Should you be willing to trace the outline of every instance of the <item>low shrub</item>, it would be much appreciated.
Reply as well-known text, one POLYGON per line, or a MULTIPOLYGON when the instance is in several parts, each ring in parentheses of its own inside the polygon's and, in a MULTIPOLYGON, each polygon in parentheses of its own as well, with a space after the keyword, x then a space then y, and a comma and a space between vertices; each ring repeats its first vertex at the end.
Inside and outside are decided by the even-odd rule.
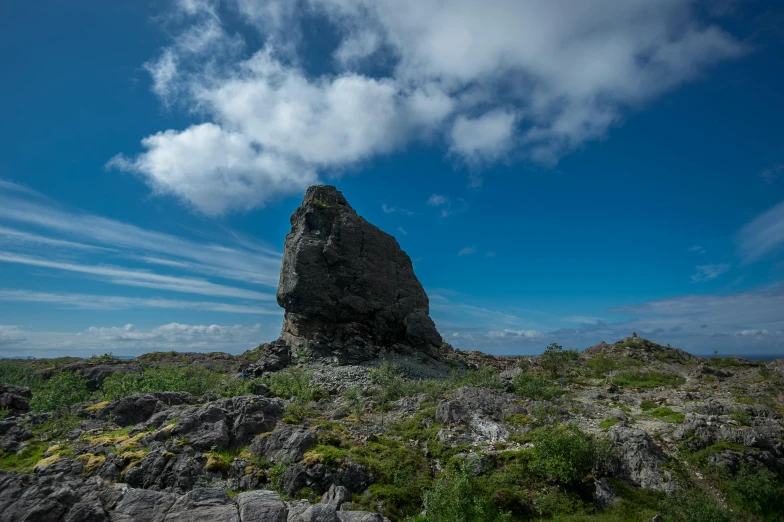
POLYGON ((564 394, 565 390, 558 385, 554 384, 551 380, 545 377, 525 372, 516 376, 512 382, 512 387, 515 394, 538 401, 550 401, 564 394))
POLYGON ((730 417, 737 422, 742 426, 752 426, 752 420, 751 416, 749 412, 745 410, 738 410, 730 413, 730 417))
POLYGON ((441 476, 424 494, 422 499, 424 508, 423 513, 414 520, 420 522, 486 522, 511 520, 509 516, 499 512, 497 508, 485 497, 478 486, 476 478, 467 466, 456 473, 448 473, 441 476))
POLYGON ((752 465, 744 462, 737 474, 726 481, 725 486, 729 501, 748 514, 759 517, 767 521, 780 521, 784 519, 784 480, 762 465, 752 465))
POLYGON ((87 387, 85 379, 75 373, 69 372, 61 372, 56 374, 42 385, 39 389, 35 390, 30 405, 31 409, 35 412, 59 411, 62 412, 67 410, 69 406, 77 403, 87 401, 90 397, 90 393, 87 387))
POLYGON ((307 403, 315 399, 321 390, 312 383, 312 372, 306 371, 301 368, 296 367, 292 367, 276 373, 265 375, 261 382, 267 385, 272 393, 285 399, 294 398, 299 401, 307 403))
POLYGON ((489 367, 484 367, 476 370, 470 370, 460 373, 453 371, 448 384, 449 388, 454 389, 466 386, 482 387, 492 389, 504 389, 504 384, 501 379, 498 371, 489 367))
POLYGON ((698 489, 681 490, 666 498, 660 505, 663 519, 669 522, 731 522, 736 519, 731 512, 719 504, 710 494, 698 489))
POLYGON ((569 425, 562 425, 554 427, 546 427, 536 430, 533 435, 533 468, 539 475, 548 480, 565 485, 572 484, 582 481, 591 471, 595 464, 598 456, 597 445, 593 437, 575 426, 569 425))
POLYGON ((566 368, 570 362, 579 358, 579 353, 575 350, 564 350, 562 346, 556 343, 551 343, 539 357, 540 366, 554 378, 559 377, 566 368))

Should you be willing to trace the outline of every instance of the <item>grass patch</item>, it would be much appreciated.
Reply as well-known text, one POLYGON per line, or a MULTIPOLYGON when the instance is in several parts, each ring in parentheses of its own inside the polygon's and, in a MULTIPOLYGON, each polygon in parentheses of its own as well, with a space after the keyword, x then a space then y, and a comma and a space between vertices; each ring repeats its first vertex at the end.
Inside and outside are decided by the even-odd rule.
POLYGON ((685 414, 678 412, 676 412, 667 407, 660 407, 649 411, 649 415, 660 420, 670 423, 674 423, 679 424, 684 422, 685 418, 685 414))
POLYGON ((514 393, 520 396, 540 401, 551 401, 565 394, 565 390, 558 385, 554 384, 552 380, 546 377, 524 372, 514 378, 512 382, 512 386, 514 393))
POLYGON ((612 417, 613 418, 608 418, 603 420, 599 425, 600 428, 607 430, 618 423, 620 419, 616 418, 612 417))
POLYGON ((685 379, 677 375, 673 374, 658 372, 634 371, 626 371, 618 374, 613 380, 614 384, 625 387, 648 388, 667 386, 673 387, 681 385, 685 383, 685 379))
POLYGON ((7 471, 12 471, 25 474, 32 473, 36 465, 43 457, 48 445, 47 443, 31 443, 18 453, 9 453, 0 451, 0 469, 7 471))
POLYGON ((305 453, 301 463, 308 466, 318 463, 327 465, 331 465, 344 458, 348 455, 348 451, 331 445, 318 445, 305 453))
POLYGON ((751 415, 748 411, 744 410, 738 410, 730 413, 730 417, 740 425, 743 426, 752 426, 753 424, 751 415))
POLYGON ((90 412, 95 412, 99 411, 103 409, 111 403, 108 401, 102 401, 97 403, 96 403, 85 408, 85 411, 90 412))

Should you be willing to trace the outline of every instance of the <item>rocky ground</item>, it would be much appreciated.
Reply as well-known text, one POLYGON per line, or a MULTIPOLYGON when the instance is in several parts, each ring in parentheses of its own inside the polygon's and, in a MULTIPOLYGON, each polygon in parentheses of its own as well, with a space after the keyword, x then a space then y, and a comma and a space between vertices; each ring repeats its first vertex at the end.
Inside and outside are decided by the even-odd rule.
POLYGON ((784 361, 753 362, 735 358, 704 359, 632 336, 615 344, 602 344, 579 352, 552 351, 551 357, 498 358, 479 353, 444 350, 441 359, 401 355, 346 367, 308 359, 279 372, 259 371, 254 362, 264 357, 265 346, 240 356, 151 354, 126 362, 111 357, 62 361, 3 361, 0 377, 12 383, 0 386, 0 520, 126 521, 171 520, 303 521, 458 520, 667 520, 782 520, 784 487, 784 361))

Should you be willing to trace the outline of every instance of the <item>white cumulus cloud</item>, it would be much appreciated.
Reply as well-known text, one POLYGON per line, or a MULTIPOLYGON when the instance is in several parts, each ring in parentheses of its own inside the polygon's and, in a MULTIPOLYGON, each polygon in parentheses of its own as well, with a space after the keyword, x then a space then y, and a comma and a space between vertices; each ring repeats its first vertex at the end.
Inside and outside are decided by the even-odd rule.
POLYGON ((219 2, 180 0, 165 25, 173 40, 146 67, 152 76, 152 89, 166 104, 185 108, 201 117, 201 123, 182 129, 163 130, 142 139, 143 152, 133 157, 117 156, 109 165, 141 174, 157 194, 171 194, 209 216, 252 209, 276 197, 298 192, 321 177, 335 175, 366 160, 395 151, 413 141, 441 144, 449 154, 475 164, 499 160, 513 151, 527 160, 551 165, 582 144, 602 137, 627 114, 671 89, 704 73, 711 65, 743 54, 746 48, 709 16, 718 10, 697 9, 693 0, 447 0, 226 0, 230 10, 218 8, 219 2), (331 25, 338 40, 331 52, 334 62, 332 70, 308 71, 304 57, 304 26, 316 18, 331 25), (232 11, 261 38, 256 49, 237 27, 228 27, 225 14, 232 11))

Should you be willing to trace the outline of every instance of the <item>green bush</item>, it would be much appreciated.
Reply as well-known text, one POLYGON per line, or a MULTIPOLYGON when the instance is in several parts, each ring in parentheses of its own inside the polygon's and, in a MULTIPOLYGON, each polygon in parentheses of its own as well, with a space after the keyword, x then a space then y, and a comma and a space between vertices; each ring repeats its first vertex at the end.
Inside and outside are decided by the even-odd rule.
POLYGON ((142 377, 141 392, 148 393, 171 391, 177 391, 188 392, 195 396, 201 396, 209 392, 214 392, 224 375, 196 366, 187 366, 183 367, 171 365, 163 365, 145 370, 142 377))
POLYGON ((104 400, 113 401, 142 391, 142 385, 140 376, 136 374, 122 372, 117 372, 105 378, 102 387, 103 396, 104 400))
POLYGON ((730 413, 730 417, 737 422, 742 426, 752 426, 752 421, 751 416, 749 412, 745 410, 738 410, 730 413))
POLYGON ((39 376, 32 374, 33 368, 25 363, 25 361, 18 360, 0 359, 0 383, 3 383, 18 386, 24 386, 28 387, 33 391, 41 387, 44 383, 43 379, 39 376))
POLYGON ((566 393, 561 387, 555 384, 549 379, 545 377, 523 372, 516 376, 512 382, 512 387, 515 394, 535 400, 552 400, 566 393))
POLYGON ((39 389, 34 392, 30 405, 31 409, 36 412, 58 411, 63 412, 71 405, 88 400, 90 397, 90 393, 87 387, 85 379, 75 373, 69 372, 59 372, 43 384, 39 389))
POLYGON ((736 519, 731 512, 720 505, 710 494, 698 489, 679 491, 665 499, 660 506, 664 519, 668 522, 731 522, 736 519))
POLYGON ((261 382, 267 385, 274 394, 285 399, 294 397, 300 402, 309 402, 315 399, 321 392, 320 388, 314 385, 312 381, 312 372, 306 371, 297 367, 292 367, 276 373, 265 375, 261 382))
POLYGON ((493 389, 504 389, 504 384, 497 370, 489 367, 484 367, 476 370, 470 370, 460 373, 453 371, 450 377, 449 384, 449 388, 455 389, 465 386, 483 387, 493 389))
POLYGON ((538 428, 533 435, 533 468, 544 478, 554 482, 567 485, 582 481, 591 471, 597 461, 598 454, 596 442, 591 435, 572 425, 563 425, 555 427, 538 428))
POLYGON ((579 353, 575 350, 564 350, 562 346, 556 343, 551 343, 540 356, 539 360, 541 367, 551 375, 551 377, 556 378, 564 371, 570 362, 578 359, 579 353))
POLYGON ((423 496, 424 513, 415 520, 423 522, 485 522, 511 520, 510 516, 499 512, 493 505, 482 493, 473 474, 469 471, 468 466, 458 472, 448 473, 440 477, 431 488, 426 491, 423 496))
POLYGON ((744 463, 737 474, 726 482, 726 488, 729 500, 743 511, 752 515, 761 517, 767 521, 779 521, 784 520, 784 480, 762 465, 752 465, 744 463))

